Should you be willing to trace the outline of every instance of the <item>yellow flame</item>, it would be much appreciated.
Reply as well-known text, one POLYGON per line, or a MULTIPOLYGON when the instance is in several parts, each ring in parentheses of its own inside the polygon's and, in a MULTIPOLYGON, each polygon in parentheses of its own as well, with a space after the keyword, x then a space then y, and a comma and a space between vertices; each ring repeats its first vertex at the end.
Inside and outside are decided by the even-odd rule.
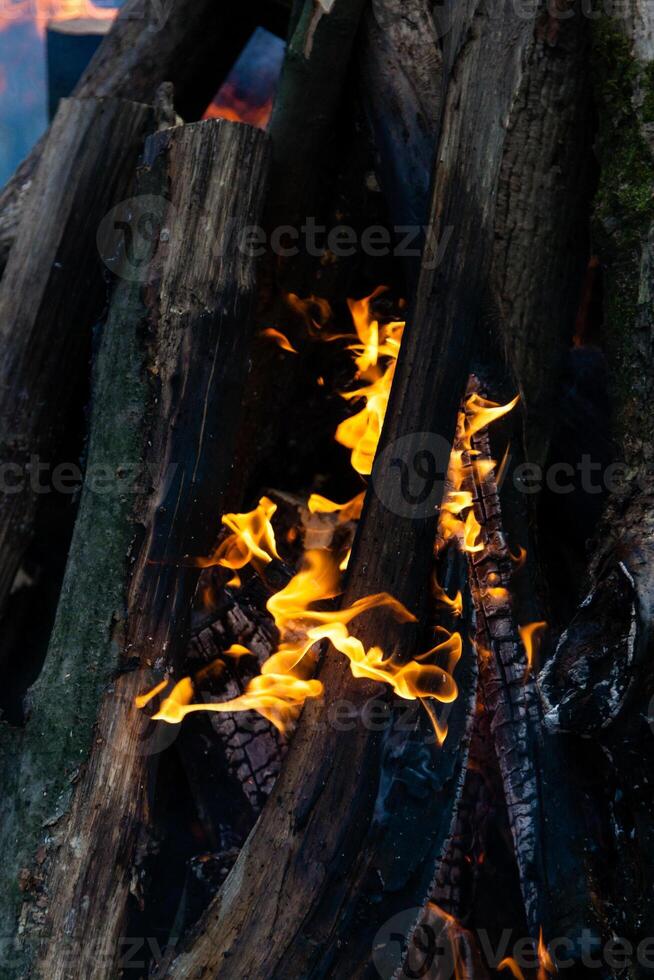
POLYGON ((463 600, 461 591, 457 591, 456 597, 451 598, 440 584, 434 574, 432 581, 432 591, 436 601, 450 610, 452 614, 458 617, 462 617, 463 607, 463 600))
MULTIPOLYGON (((340 578, 336 555, 327 551, 307 551, 304 568, 283 589, 268 600, 267 607, 280 633, 281 639, 276 651, 264 664, 260 675, 250 681, 243 696, 224 702, 192 703, 194 688, 190 678, 182 679, 164 700, 153 718, 177 724, 189 713, 199 711, 233 712, 254 709, 284 731, 307 698, 320 696, 323 688, 321 682, 308 677, 314 664, 306 659, 309 652, 319 641, 328 640, 349 660, 352 675, 390 684, 397 695, 405 699, 429 698, 448 703, 457 697, 457 688, 451 673, 461 653, 461 636, 441 631, 445 637, 432 649, 405 664, 398 664, 377 645, 367 649, 359 639, 351 635, 347 627, 354 618, 371 609, 387 607, 399 622, 415 621, 415 617, 398 601, 386 593, 366 596, 339 610, 316 609, 315 604, 339 594, 340 578), (443 658, 447 661, 444 667, 434 661, 443 658)), ((237 645, 228 652, 242 654, 247 650, 237 645)), ((155 692, 140 697, 150 699, 155 692)))
MULTIPOLYGON (((260 564, 269 564, 274 558, 278 558, 275 536, 271 520, 278 506, 265 496, 260 499, 258 506, 251 512, 240 514, 224 514, 221 522, 233 532, 220 543, 210 558, 195 560, 200 567, 209 567, 217 565, 235 570, 240 569, 251 562, 255 565, 260 564)), ((241 585, 237 576, 229 584, 241 585)))
POLYGON ((335 513, 339 514, 339 523, 344 523, 353 520, 358 520, 361 516, 365 495, 364 491, 351 500, 343 504, 339 504, 317 494, 311 494, 308 501, 308 509, 312 514, 321 513, 328 514, 335 513))
POLYGON ((456 447, 451 454, 448 469, 447 478, 450 489, 442 505, 439 521, 439 533, 442 540, 456 539, 461 550, 468 553, 480 552, 484 546, 481 540, 481 527, 474 513, 472 491, 464 488, 468 473, 468 466, 474 467, 480 480, 484 480, 494 468, 495 460, 477 459, 478 453, 472 447, 472 438, 483 429, 512 410, 519 400, 519 395, 506 405, 500 405, 473 393, 467 398, 464 408, 459 414, 457 425, 456 447))
POLYGON ((381 324, 371 310, 371 302, 387 288, 379 287, 371 295, 359 300, 347 300, 359 342, 351 345, 349 349, 354 353, 358 378, 366 383, 352 391, 341 392, 341 397, 347 400, 364 400, 364 406, 360 411, 345 420, 338 426, 335 437, 337 442, 351 450, 351 464, 358 473, 365 476, 370 475, 387 408, 405 324, 402 320, 381 324))

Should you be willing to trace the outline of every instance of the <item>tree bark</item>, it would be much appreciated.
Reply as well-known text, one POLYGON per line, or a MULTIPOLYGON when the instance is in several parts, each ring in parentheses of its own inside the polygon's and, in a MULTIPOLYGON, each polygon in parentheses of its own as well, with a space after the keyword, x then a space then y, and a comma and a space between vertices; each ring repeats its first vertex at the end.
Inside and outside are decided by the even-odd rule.
MULTIPOLYGON (((603 907, 608 929, 637 943, 654 928, 654 901, 641 882, 651 880, 654 813, 648 786, 654 774, 654 757, 651 747, 651 697, 654 692, 652 665, 652 611, 654 603, 654 497, 650 463, 654 426, 652 405, 654 316, 652 302, 654 283, 654 142, 652 135, 654 20, 649 5, 633 0, 617 9, 615 17, 605 15, 593 25, 593 54, 599 121, 597 147, 601 171, 595 207, 594 245, 604 267, 604 337, 613 401, 613 431, 621 472, 616 475, 614 490, 598 532, 583 599, 540 678, 548 722, 553 731, 569 731, 597 741, 603 747, 620 797, 608 802, 615 837, 613 861, 605 885, 608 891, 603 907)), ((629 976, 646 975, 637 968, 629 976)))
POLYGON ((36 464, 48 471, 56 456, 68 408, 83 378, 90 353, 93 322, 102 312, 106 292, 102 263, 96 247, 96 229, 111 207, 127 196, 144 135, 155 126, 153 112, 145 106, 112 99, 64 100, 43 149, 44 153, 31 190, 19 236, 0 288, 0 325, 2 349, 0 368, 0 453, 6 485, 0 499, 0 609, 3 606, 31 537, 40 481, 36 464), (14 492, 6 492, 14 482, 14 492))
MULTIPOLYGON (((222 79, 259 21, 260 10, 255 0, 246 0, 246 6, 236 15, 230 5, 214 0, 129 0, 121 8, 115 22, 76 86, 73 95, 79 98, 104 97, 124 98, 151 104, 161 83, 168 81, 174 85, 176 110, 186 119, 196 119, 201 115, 215 94, 222 79)), ((0 274, 4 267, 16 234, 25 203, 44 145, 42 137, 0 194, 0 274)))
MULTIPOLYGON (((422 245, 424 238, 423 230, 428 217, 430 185, 438 139, 444 93, 443 59, 437 30, 428 0, 374 0, 364 14, 358 47, 361 96, 374 140, 376 173, 395 227, 406 226, 404 231, 397 231, 401 238, 410 227, 421 232, 411 247, 422 245)), ((414 291, 420 267, 419 258, 406 263, 410 294, 414 291)))
MULTIPOLYGON (((136 847, 149 816, 148 759, 166 745, 148 736, 146 716, 134 706, 134 696, 148 687, 149 675, 168 671, 186 648, 191 603, 199 572, 192 558, 211 552, 230 471, 237 416, 246 379, 255 292, 255 261, 238 244, 239 231, 260 221, 268 166, 267 138, 261 132, 236 124, 213 121, 164 131, 148 139, 137 188, 157 229, 156 250, 145 275, 121 281, 113 300, 98 360, 88 471, 101 467, 110 477, 104 494, 86 483, 46 666, 32 692, 32 713, 26 728, 3 738, 3 852, 14 856, 3 865, 2 921, 13 922, 17 904, 15 877, 22 864, 32 869, 37 845, 47 825, 40 866, 27 882, 21 918, 30 956, 37 941, 44 943, 37 975, 61 978, 83 974, 95 978, 116 976, 129 894, 138 896, 139 874, 136 847)), ((130 211, 136 229, 139 213, 130 211)))
MULTIPOLYGON (((168 975, 179 979, 218 971, 229 956, 229 968, 237 975, 258 978, 279 974, 308 977, 369 976, 372 941, 379 926, 399 910, 424 902, 451 823, 451 814, 460 789, 472 676, 462 676, 462 690, 444 749, 431 763, 431 789, 420 805, 407 793, 394 807, 405 823, 402 832, 389 812, 386 786, 419 748, 410 737, 382 764, 378 739, 359 725, 355 732, 321 731, 316 709, 307 705, 278 783, 254 831, 190 947, 177 958, 168 975)), ((430 224, 436 235, 451 223, 457 232, 440 265, 434 269, 433 254, 425 253, 416 303, 406 331, 372 482, 351 560, 346 600, 380 590, 392 592, 419 614, 424 608, 442 480, 437 480, 422 513, 400 496, 397 460, 413 463, 425 444, 424 432, 433 433, 436 472, 445 472, 475 332, 482 317, 492 251, 494 207, 506 137, 505 120, 521 84, 525 58, 533 45, 534 19, 520 17, 509 2, 494 16, 476 13, 452 75, 446 103, 430 224)), ((328 653, 321 672, 328 702, 345 698, 360 710, 373 692, 369 685, 354 681, 338 657, 328 653)), ((368 618, 357 632, 366 646, 379 641, 407 656, 414 647, 394 626, 368 618)))
POLYGON ((295 27, 289 40, 269 127, 273 150, 273 166, 271 180, 271 197, 267 209, 267 220, 271 228, 289 223, 298 229, 314 212, 316 191, 319 186, 320 165, 333 143, 334 123, 341 100, 356 33, 366 0, 304 0, 301 9, 294 9, 291 20, 295 27))

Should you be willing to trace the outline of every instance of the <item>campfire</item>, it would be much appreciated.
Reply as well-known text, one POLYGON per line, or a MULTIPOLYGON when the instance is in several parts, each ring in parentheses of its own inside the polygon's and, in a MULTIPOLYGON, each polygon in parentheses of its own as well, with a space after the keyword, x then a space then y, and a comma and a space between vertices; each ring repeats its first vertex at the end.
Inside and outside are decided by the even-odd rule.
POLYGON ((0 524, 0 702, 1 978, 417 978, 456 980, 645 977, 651 969, 652 731, 650 404, 654 166, 650 114, 652 24, 637 0, 591 17, 582 3, 502 4, 494 11, 426 0, 246 0, 238 11, 211 0, 124 0, 83 57, 71 20, 107 18, 107 11, 82 2, 37 6, 20 14, 48 37, 52 123, 0 195, 0 328, 3 332, 0 524), (84 63, 68 80, 51 69, 73 47, 84 63))

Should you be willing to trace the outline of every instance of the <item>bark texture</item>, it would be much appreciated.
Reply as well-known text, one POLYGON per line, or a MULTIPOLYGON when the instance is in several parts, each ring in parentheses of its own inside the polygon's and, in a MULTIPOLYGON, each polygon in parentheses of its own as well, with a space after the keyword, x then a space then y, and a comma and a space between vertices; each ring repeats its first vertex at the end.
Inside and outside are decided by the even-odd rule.
MULTIPOLYGON (((153 104, 158 86, 165 81, 174 83, 175 107, 185 119, 198 118, 214 96, 223 77, 248 35, 246 27, 243 37, 232 25, 239 20, 227 4, 213 0, 129 0, 121 8, 115 21, 75 88, 73 95, 79 98, 107 97, 128 99, 153 104)), ((26 196, 32 183, 44 145, 44 138, 39 141, 0 194, 0 273, 4 267, 24 209, 26 196)))
POLYGON ((32 535, 40 481, 36 465, 44 466, 50 480, 68 409, 84 381, 91 348, 92 326, 102 313, 106 297, 105 270, 95 242, 98 226, 112 206, 128 195, 145 135, 154 128, 154 114, 146 106, 114 99, 64 99, 44 146, 42 160, 30 191, 21 230, 0 287, 0 325, 2 352, 0 367, 0 459, 17 492, 2 493, 0 500, 0 608, 3 606, 32 535))
POLYGON ((211 552, 231 467, 237 416, 246 379, 255 289, 255 263, 229 236, 260 221, 268 166, 267 138, 249 127, 214 121, 163 131, 148 140, 137 189, 149 203, 148 219, 156 224, 155 250, 145 274, 120 283, 112 305, 97 366, 89 465, 100 464, 111 474, 104 493, 86 483, 45 669, 31 693, 32 714, 24 730, 3 734, 3 852, 14 855, 3 867, 3 922, 13 922, 18 902, 16 877, 23 862, 27 869, 21 914, 25 962, 42 945, 36 976, 109 978, 117 973, 128 900, 139 901, 139 850, 149 814, 148 774, 170 731, 149 731, 147 717, 134 706, 134 698, 173 665, 187 645, 191 603, 199 572, 192 558, 211 552))
POLYGON ((614 434, 620 470, 614 472, 614 491, 598 533, 583 600, 558 644, 555 656, 540 677, 549 726, 556 731, 570 731, 596 739, 604 748, 615 783, 615 796, 609 803, 616 855, 603 886, 609 896, 603 908, 608 928, 637 942, 650 934, 654 924, 654 903, 644 881, 651 880, 652 830, 654 815, 647 787, 654 775, 650 699, 654 691, 652 664, 652 613, 654 598, 654 497, 651 473, 651 448, 654 431, 652 406, 654 313, 652 301, 654 286, 654 138, 654 19, 649 5, 632 0, 611 16, 603 16, 593 27, 593 57, 600 126, 597 145, 601 174, 595 208, 594 243, 605 270, 604 338, 613 398, 614 434))

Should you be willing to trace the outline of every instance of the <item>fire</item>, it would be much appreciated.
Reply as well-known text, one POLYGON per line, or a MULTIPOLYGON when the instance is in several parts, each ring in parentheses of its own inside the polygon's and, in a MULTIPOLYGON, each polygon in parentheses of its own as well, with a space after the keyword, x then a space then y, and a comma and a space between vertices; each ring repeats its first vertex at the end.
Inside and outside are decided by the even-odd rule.
MULTIPOLYGON (((542 927, 539 932, 539 937, 537 950, 539 966, 537 980, 546 980, 558 972, 558 970, 544 941, 542 927)), ((498 970, 509 970, 516 980, 525 980, 524 973, 514 958, 507 957, 498 964, 498 970)))
POLYGON ((297 354, 298 352, 292 345, 288 338, 280 331, 273 328, 267 328, 261 331, 261 336, 269 338, 282 349, 292 353, 297 354))
POLYGON ((357 369, 357 378, 366 383, 353 391, 341 392, 341 397, 347 400, 363 400, 365 405, 359 412, 343 421, 336 430, 336 441, 351 450, 351 464, 358 473, 365 476, 370 475, 386 412, 405 325, 404 321, 397 321, 381 324, 372 311, 371 304, 375 298, 385 291, 387 287, 379 287, 371 295, 359 300, 348 301, 358 341, 350 346, 357 369))
POLYGON ((44 34, 48 22, 52 21, 56 22, 77 19, 86 19, 104 21, 114 19, 119 11, 114 7, 100 7, 88 0, 17 0, 17 2, 4 4, 0 10, 0 31, 5 30, 11 23, 26 23, 33 22, 39 34, 44 34))
POLYGON ((311 513, 339 513, 339 523, 344 523, 353 520, 358 520, 361 515, 366 492, 362 492, 352 499, 344 504, 339 504, 317 494, 311 494, 308 501, 308 508, 311 513))
POLYGON ((432 581, 432 593, 436 602, 449 609, 452 614, 457 617, 461 617, 463 612, 463 602, 462 593, 458 590, 455 597, 451 598, 440 584, 434 574, 432 581))
POLYGON ((548 623, 543 621, 533 623, 518 627, 520 637, 524 647, 527 661, 527 670, 530 671, 533 665, 534 655, 537 652, 543 633, 547 628, 548 623))
POLYGON ((260 499, 258 506, 251 512, 240 514, 224 514, 221 522, 233 532, 223 540, 209 558, 196 560, 198 565, 203 568, 218 565, 234 570, 240 569, 251 562, 255 567, 268 564, 275 558, 279 558, 271 519, 278 506, 265 496, 260 499))
MULTIPOLYGON (((457 697, 457 689, 451 673, 461 653, 460 634, 449 634, 435 647, 406 664, 398 664, 377 645, 366 649, 359 639, 351 635, 347 627, 354 618, 373 608, 387 607, 400 622, 415 621, 415 617, 402 604, 386 593, 367 596, 340 610, 315 609, 315 604, 340 594, 340 576, 337 556, 325 550, 307 551, 305 567, 293 577, 287 586, 268 600, 267 607, 280 633, 281 640, 276 651, 264 664, 260 675, 250 681, 243 696, 224 702, 193 703, 194 685, 188 676, 178 682, 153 717, 172 724, 181 722, 187 714, 199 711, 235 712, 255 709, 284 732, 306 699, 319 696, 323 690, 321 682, 310 678, 315 662, 307 656, 317 643, 328 639, 349 661, 353 676, 389 683, 399 697, 410 700, 431 698, 443 702, 451 702, 457 697), (445 657, 448 670, 433 661, 445 657)), ((141 708, 166 686, 166 681, 136 701, 141 708)), ((243 655, 248 649, 239 645, 228 652, 243 655)))
MULTIPOLYGON (((316 548, 305 553, 303 567, 283 589, 269 599, 266 606, 280 634, 278 647, 240 697, 224 702, 193 703, 194 683, 187 677, 178 682, 153 717, 171 723, 179 723, 189 713, 197 711, 232 712, 255 709, 284 732, 306 699, 321 696, 322 682, 312 678, 315 662, 314 647, 326 640, 348 660, 353 676, 389 684, 397 696, 410 700, 420 699, 430 715, 441 745, 448 732, 435 715, 434 702, 451 703, 458 695, 453 673, 462 651, 461 635, 439 627, 436 631, 437 644, 409 662, 400 663, 378 644, 367 648, 348 628, 351 621, 369 610, 384 607, 400 622, 416 621, 414 615, 387 592, 364 597, 341 609, 316 608, 341 593, 341 574, 346 568, 350 555, 316 548)), ((348 302, 356 331, 351 347, 361 387, 341 395, 347 399, 364 399, 365 407, 338 427, 335 439, 352 450, 351 466, 362 475, 370 474, 384 419, 405 322, 380 323, 371 310, 372 301, 384 291, 382 287, 365 298, 348 302)), ((221 521, 233 532, 218 545, 211 557, 197 562, 202 568, 217 564, 237 571, 249 563, 258 571, 279 556, 271 520, 277 506, 264 496, 250 514, 226 514, 221 521)), ((472 453, 469 440, 478 429, 511 408, 474 399, 464 417, 463 449, 458 451, 453 473, 463 475, 462 450, 472 453)), ((471 507, 472 497, 459 486, 450 494, 444 511, 461 526, 463 545, 470 550, 475 549, 478 530, 471 507)), ((309 497, 308 508, 311 514, 337 514, 339 524, 360 519, 365 496, 362 492, 342 505, 315 493, 309 497)), ((306 300, 289 293, 285 301, 304 319, 311 331, 320 331, 332 314, 328 303, 313 296, 306 300)), ((460 616, 463 602, 460 593, 452 600, 442 590, 438 598, 460 616)), ((291 347, 284 335, 272 329, 265 332, 282 346, 291 347)), ((142 707, 166 686, 165 682, 137 701, 142 707)), ((244 656, 248 648, 239 647, 227 652, 244 656)))
POLYGON ((256 104, 238 94, 236 86, 232 83, 226 82, 222 87, 215 101, 208 106, 203 118, 223 118, 231 121, 245 123, 261 129, 266 129, 271 117, 273 105, 273 99, 270 95, 262 104, 256 104))
POLYGON ((473 449, 472 440, 477 433, 511 411, 519 401, 519 395, 505 405, 500 405, 473 393, 467 399, 463 410, 459 413, 455 447, 451 453, 447 476, 448 491, 442 504, 439 525, 439 536, 442 544, 455 537, 461 550, 468 553, 475 553, 484 549, 481 540, 481 527, 474 513, 472 491, 466 488, 468 466, 473 466, 482 482, 496 465, 494 460, 479 460, 477 451, 473 449))

